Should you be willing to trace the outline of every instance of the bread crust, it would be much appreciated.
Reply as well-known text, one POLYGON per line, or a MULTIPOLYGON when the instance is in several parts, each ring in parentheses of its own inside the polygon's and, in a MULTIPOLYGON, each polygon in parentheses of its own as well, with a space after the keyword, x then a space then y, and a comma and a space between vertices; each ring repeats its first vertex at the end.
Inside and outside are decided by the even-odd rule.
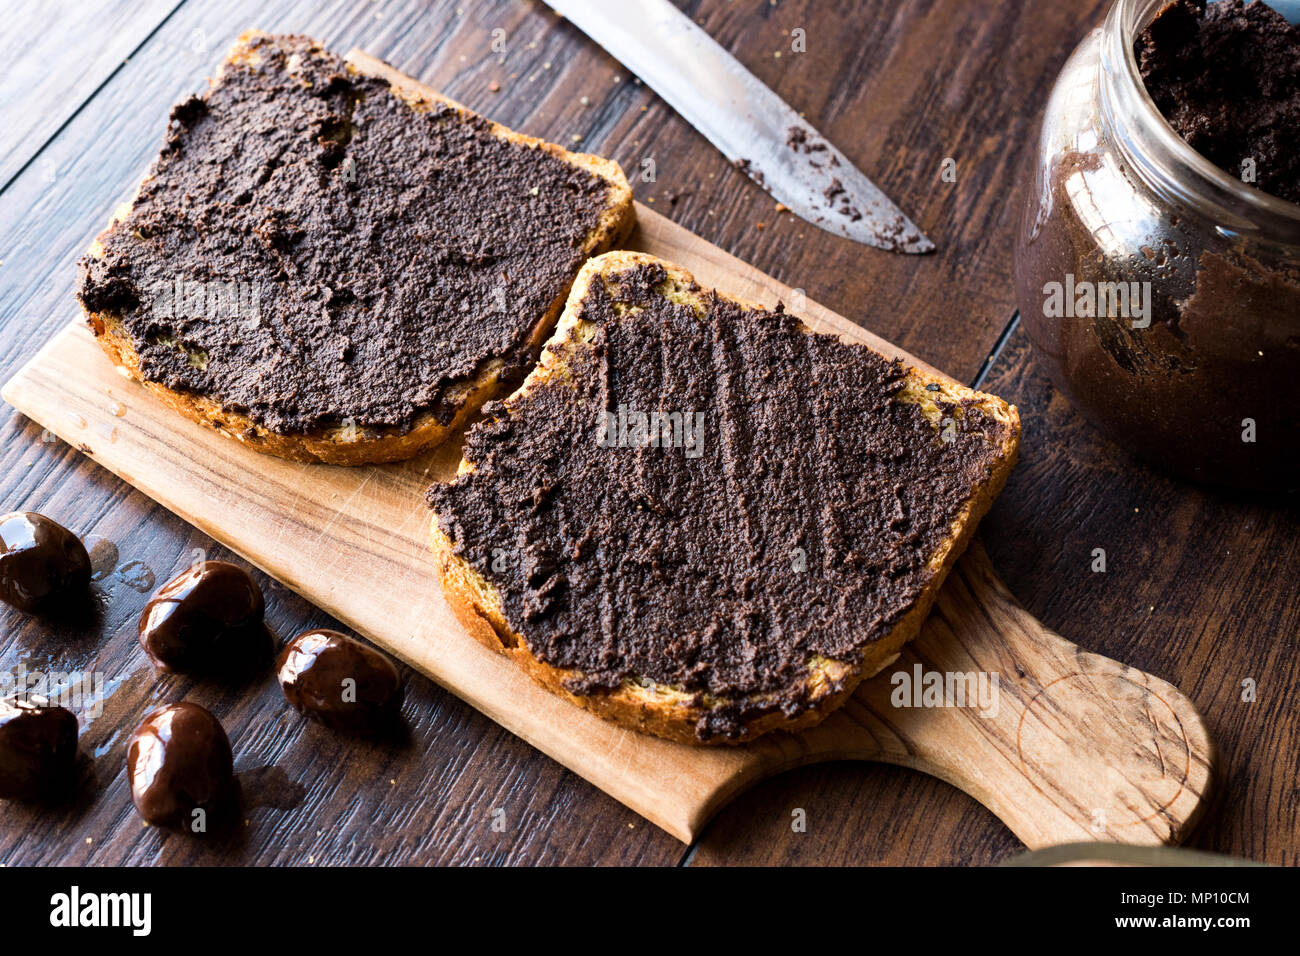
MULTIPOLYGON (((744 702, 748 715, 738 736, 700 741, 695 728, 711 707, 733 702, 701 700, 699 696, 647 680, 627 679, 617 688, 579 696, 565 685, 580 674, 544 663, 529 648, 526 639, 506 621, 503 602, 494 586, 454 552, 454 545, 441 529, 437 513, 431 519, 431 540, 436 570, 449 606, 466 631, 481 643, 508 656, 530 676, 551 691, 601 717, 631 729, 686 744, 741 744, 773 731, 799 732, 814 726, 847 701, 860 683, 896 661, 903 646, 918 634, 942 584, 1002 488, 1018 456, 1020 425, 1017 407, 929 372, 909 367, 904 400, 923 403, 975 401, 984 412, 1007 425, 1007 436, 989 473, 954 523, 952 533, 930 559, 934 572, 915 603, 884 637, 866 647, 858 664, 827 660, 811 661, 806 685, 808 708, 791 717, 758 697, 744 702)), ((563 316, 533 371, 517 391, 504 400, 507 409, 539 384, 564 373, 564 352, 585 340, 577 310, 591 283, 644 264, 660 265, 682 289, 695 285, 687 270, 639 252, 611 252, 588 261, 575 281, 563 316)), ((728 296, 722 296, 751 309, 762 307, 728 296)), ((473 463, 462 459, 459 472, 473 471, 473 463)), ((821 334, 805 326, 806 334, 821 334)))
MULTIPOLYGON (((392 462, 408 459, 439 445, 466 423, 485 402, 502 394, 504 361, 492 359, 468 378, 449 384, 448 395, 464 398, 453 419, 440 424, 432 410, 419 413, 409 427, 388 429, 333 427, 302 434, 284 434, 271 431, 239 412, 229 410, 207 395, 172 389, 144 377, 139 355, 124 328, 120 314, 86 311, 82 312, 101 347, 121 370, 168 406, 193 421, 216 430, 257 451, 295 461, 350 465, 392 462)), ((483 118, 498 139, 542 150, 605 181, 609 188, 608 204, 596 228, 586 237, 583 253, 592 256, 626 241, 635 224, 634 194, 617 162, 594 155, 568 152, 561 146, 525 135, 483 118)), ((479 116, 462 104, 420 88, 414 80, 387 69, 378 78, 388 80, 392 92, 417 111, 425 111, 438 102, 468 118, 479 116)), ((534 324, 528 343, 528 359, 533 359, 553 330, 570 290, 564 287, 534 324)), ((250 29, 241 34, 212 82, 214 86, 231 66, 255 66, 260 60, 251 43, 266 33, 250 29)), ((131 213, 131 202, 118 207, 105 230, 93 241, 88 254, 102 259, 104 238, 131 213)), ((350 62, 347 69, 362 73, 350 62)))

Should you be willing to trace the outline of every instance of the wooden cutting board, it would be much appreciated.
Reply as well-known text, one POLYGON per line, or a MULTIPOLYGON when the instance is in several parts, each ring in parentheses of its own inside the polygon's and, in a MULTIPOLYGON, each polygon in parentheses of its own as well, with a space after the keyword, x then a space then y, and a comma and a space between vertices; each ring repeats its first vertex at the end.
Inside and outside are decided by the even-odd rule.
MULTIPOLYGON (((1021 608, 994 574, 981 545, 975 543, 947 581, 921 634, 894 666, 864 684, 844 708, 801 736, 776 734, 740 748, 700 748, 666 742, 615 727, 552 695, 459 629, 434 580, 422 494, 429 481, 449 478, 459 459, 459 441, 406 464, 353 468, 293 463, 257 454, 168 410, 116 370, 78 319, 39 352, 2 390, 7 402, 271 575, 683 841, 693 840, 710 816, 735 794, 766 776, 813 762, 844 759, 880 760, 909 766, 943 778, 980 800, 1031 848, 1086 839, 1149 844, 1177 842, 1204 809, 1214 751, 1201 717, 1183 694, 1163 680, 1078 648, 1048 631, 1021 608), (896 707, 894 673, 914 674, 921 672, 997 674, 996 710, 976 706, 896 707)), ((799 300, 795 292, 642 206, 630 246, 682 264, 704 284, 765 305, 799 300)), ((919 361, 810 300, 802 310, 811 324, 920 365, 919 361)))
MULTIPOLYGON (((1080 649, 1042 627, 1007 593, 977 541, 950 575, 919 638, 885 672, 864 683, 847 705, 816 728, 796 736, 776 733, 744 747, 699 748, 657 740, 609 724, 541 689, 505 659, 464 634, 444 602, 433 573, 423 492, 430 481, 451 478, 459 459, 459 440, 409 463, 354 468, 294 463, 263 456, 171 412, 113 368, 79 318, 42 349, 2 390, 4 400, 294 590, 683 841, 693 841, 709 818, 736 793, 770 775, 813 762, 846 759, 879 760, 909 766, 943 778, 980 800, 1031 848, 1070 842, 1175 843, 1186 835, 1204 808, 1215 753, 1202 719, 1185 695, 1161 679, 1080 649), (922 702, 894 680, 929 675, 997 675, 996 705, 894 706, 922 702)), ((782 300, 816 329, 837 333, 924 368, 921 362, 639 204, 639 224, 628 246, 680 263, 706 285, 770 307, 782 300)), ((356 52, 348 58, 364 70, 419 86, 356 52)))

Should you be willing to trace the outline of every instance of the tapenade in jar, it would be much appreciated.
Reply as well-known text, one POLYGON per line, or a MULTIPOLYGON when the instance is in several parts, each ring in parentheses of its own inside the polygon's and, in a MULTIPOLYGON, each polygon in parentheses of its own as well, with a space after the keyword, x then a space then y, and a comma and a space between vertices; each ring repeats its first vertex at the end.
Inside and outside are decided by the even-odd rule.
POLYGON ((1300 187, 1283 166, 1296 158, 1269 136, 1269 122, 1252 122, 1232 110, 1281 111, 1300 74, 1300 32, 1269 10, 1252 10, 1233 0, 1209 14, 1191 0, 1116 0, 1103 26, 1091 33, 1070 57, 1050 94, 1016 249, 1017 295, 1023 321, 1056 385, 1084 415, 1137 454, 1186 477, 1255 490, 1300 489, 1300 206, 1281 197, 1300 187), (1156 80, 1162 56, 1184 77, 1197 55, 1226 61, 1205 66, 1220 73, 1200 90, 1156 80), (1235 119, 1236 152, 1207 158, 1184 135, 1211 153, 1213 123, 1235 119), (1231 37, 1199 35, 1206 18, 1233 18, 1231 37), (1263 43, 1249 32, 1262 13, 1272 33, 1263 43), (1167 113, 1183 130, 1182 136, 1153 99, 1144 70, 1167 113), (1272 66, 1257 59, 1265 46, 1276 57, 1272 66), (1218 99, 1207 105, 1196 97, 1217 88, 1218 99), (1231 61, 1246 55, 1249 70, 1231 61))

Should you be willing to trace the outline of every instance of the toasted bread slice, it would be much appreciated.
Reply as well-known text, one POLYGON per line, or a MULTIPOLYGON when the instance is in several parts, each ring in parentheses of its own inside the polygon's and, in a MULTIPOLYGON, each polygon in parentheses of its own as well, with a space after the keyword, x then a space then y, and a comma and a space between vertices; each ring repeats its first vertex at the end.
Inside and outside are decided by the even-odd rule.
POLYGON ((551 691, 628 728, 687 743, 738 743, 774 730, 798 731, 816 724, 847 699, 859 682, 884 668, 918 632, 940 586, 1004 483, 1017 455, 1020 426, 1015 407, 931 373, 901 366, 865 347, 812 331, 796 319, 702 289, 680 268, 639 253, 613 252, 590 260, 580 272, 554 335, 523 385, 471 430, 456 480, 430 488, 432 546, 446 599, 470 635, 507 655, 551 691), (700 395, 722 426, 694 460, 678 448, 614 447, 610 410, 637 396, 664 404, 700 395), (742 368, 733 360, 746 350, 750 357, 788 355, 788 367, 742 368), (805 562, 802 574, 786 573, 784 555, 797 538, 805 562), (780 382, 798 367, 817 368, 816 381, 780 382), (872 389, 888 397, 875 405, 853 405, 872 389), (798 413, 812 408, 817 420, 798 425, 798 413))
MULTIPOLYGON (((487 400, 520 380, 555 325, 575 273, 586 258, 624 240, 634 224, 633 194, 617 162, 572 152, 483 119, 450 98, 425 94, 418 85, 363 74, 306 37, 276 37, 249 30, 240 37, 202 99, 193 98, 174 109, 167 141, 132 202, 120 206, 83 261, 80 295, 88 323, 112 360, 170 407, 259 451, 289 459, 350 465, 406 459, 442 442, 487 400), (258 353, 193 321, 126 321, 125 309, 147 309, 141 276, 130 276, 134 256, 153 254, 152 273, 187 240, 165 247, 158 232, 201 234, 207 223, 240 216, 235 242, 258 252, 266 222, 281 230, 270 242, 289 245, 297 220, 319 213, 288 202, 342 203, 366 190, 398 192, 437 176, 465 174, 479 187, 510 169, 511 155, 523 163, 557 163, 574 172, 556 195, 589 181, 601 193, 597 205, 542 192, 527 182, 496 183, 498 193, 518 194, 517 211, 538 203, 575 213, 550 237, 506 236, 516 217, 509 207, 483 213, 484 232, 462 250, 453 235, 443 258, 410 259, 398 243, 382 244, 383 228, 340 232, 329 268, 307 278, 333 292, 337 272, 386 272, 361 306, 378 316, 373 327, 392 334, 395 318, 383 316, 389 290, 426 297, 429 311, 405 323, 407 342, 424 342, 430 354, 372 347, 363 334, 346 328, 348 317, 330 315, 331 326, 310 329, 317 339, 305 346, 300 324, 309 292, 268 317, 274 333, 258 353), (334 74, 370 84, 352 91, 343 117, 326 116, 320 140, 258 142, 269 123, 251 114, 243 129, 239 110, 257 96, 221 101, 219 118, 242 143, 227 156, 203 156, 191 128, 225 85, 267 72, 277 70, 283 84, 295 79, 310 110, 333 95, 334 74), (385 150, 376 146, 352 169, 344 154, 361 143, 352 119, 379 90, 409 111, 410 138, 444 123, 458 123, 481 143, 500 142, 490 158, 427 151, 430 160, 396 172, 386 166, 385 150), (176 228, 147 209, 179 174, 201 175, 204 162, 222 171, 233 155, 274 149, 261 176, 267 195, 252 189, 251 202, 263 219, 248 212, 249 198, 221 196, 220 181, 204 183, 222 200, 184 215, 176 228), (461 313, 476 317, 508 313, 506 332, 477 351, 457 350, 468 335, 445 332, 444 321, 461 313), (508 238, 535 255, 516 255, 516 271, 485 295, 494 249, 508 238), (472 263, 486 246, 482 264, 465 265, 470 295, 436 285, 444 261, 472 263), (274 177, 294 165, 321 177, 319 198, 278 184, 274 177), (275 369, 290 358, 299 363, 274 381, 249 384, 250 372, 263 364, 275 369), (399 379, 380 400, 365 381, 384 375, 409 377, 409 387, 399 379), (334 391, 352 376, 362 383, 350 403, 334 391), (526 262, 549 258, 556 266, 530 275, 526 262), (355 191, 337 188, 344 175, 355 178, 355 191), (425 289, 412 283, 423 274, 432 276, 425 289), (123 295, 122 275, 137 283, 123 295), (520 300, 506 305, 501 288, 520 300)), ((415 249, 439 231, 439 211, 429 198, 454 200, 454 191, 430 188, 403 208, 407 248, 415 249)), ((318 247, 297 256, 275 247, 287 264, 277 281, 291 283, 322 254, 318 247)), ((205 259, 191 255, 179 269, 207 268, 205 259)), ((214 267, 207 279, 231 278, 214 267)))

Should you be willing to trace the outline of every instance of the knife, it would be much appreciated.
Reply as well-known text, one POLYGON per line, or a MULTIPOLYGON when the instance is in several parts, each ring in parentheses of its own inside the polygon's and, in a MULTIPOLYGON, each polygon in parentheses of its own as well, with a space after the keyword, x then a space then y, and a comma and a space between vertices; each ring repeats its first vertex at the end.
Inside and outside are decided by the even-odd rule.
POLYGON ((545 0, 644 81, 734 164, 787 208, 815 226, 865 244, 899 253, 927 253, 935 245, 849 160, 688 17, 664 0, 545 0))

